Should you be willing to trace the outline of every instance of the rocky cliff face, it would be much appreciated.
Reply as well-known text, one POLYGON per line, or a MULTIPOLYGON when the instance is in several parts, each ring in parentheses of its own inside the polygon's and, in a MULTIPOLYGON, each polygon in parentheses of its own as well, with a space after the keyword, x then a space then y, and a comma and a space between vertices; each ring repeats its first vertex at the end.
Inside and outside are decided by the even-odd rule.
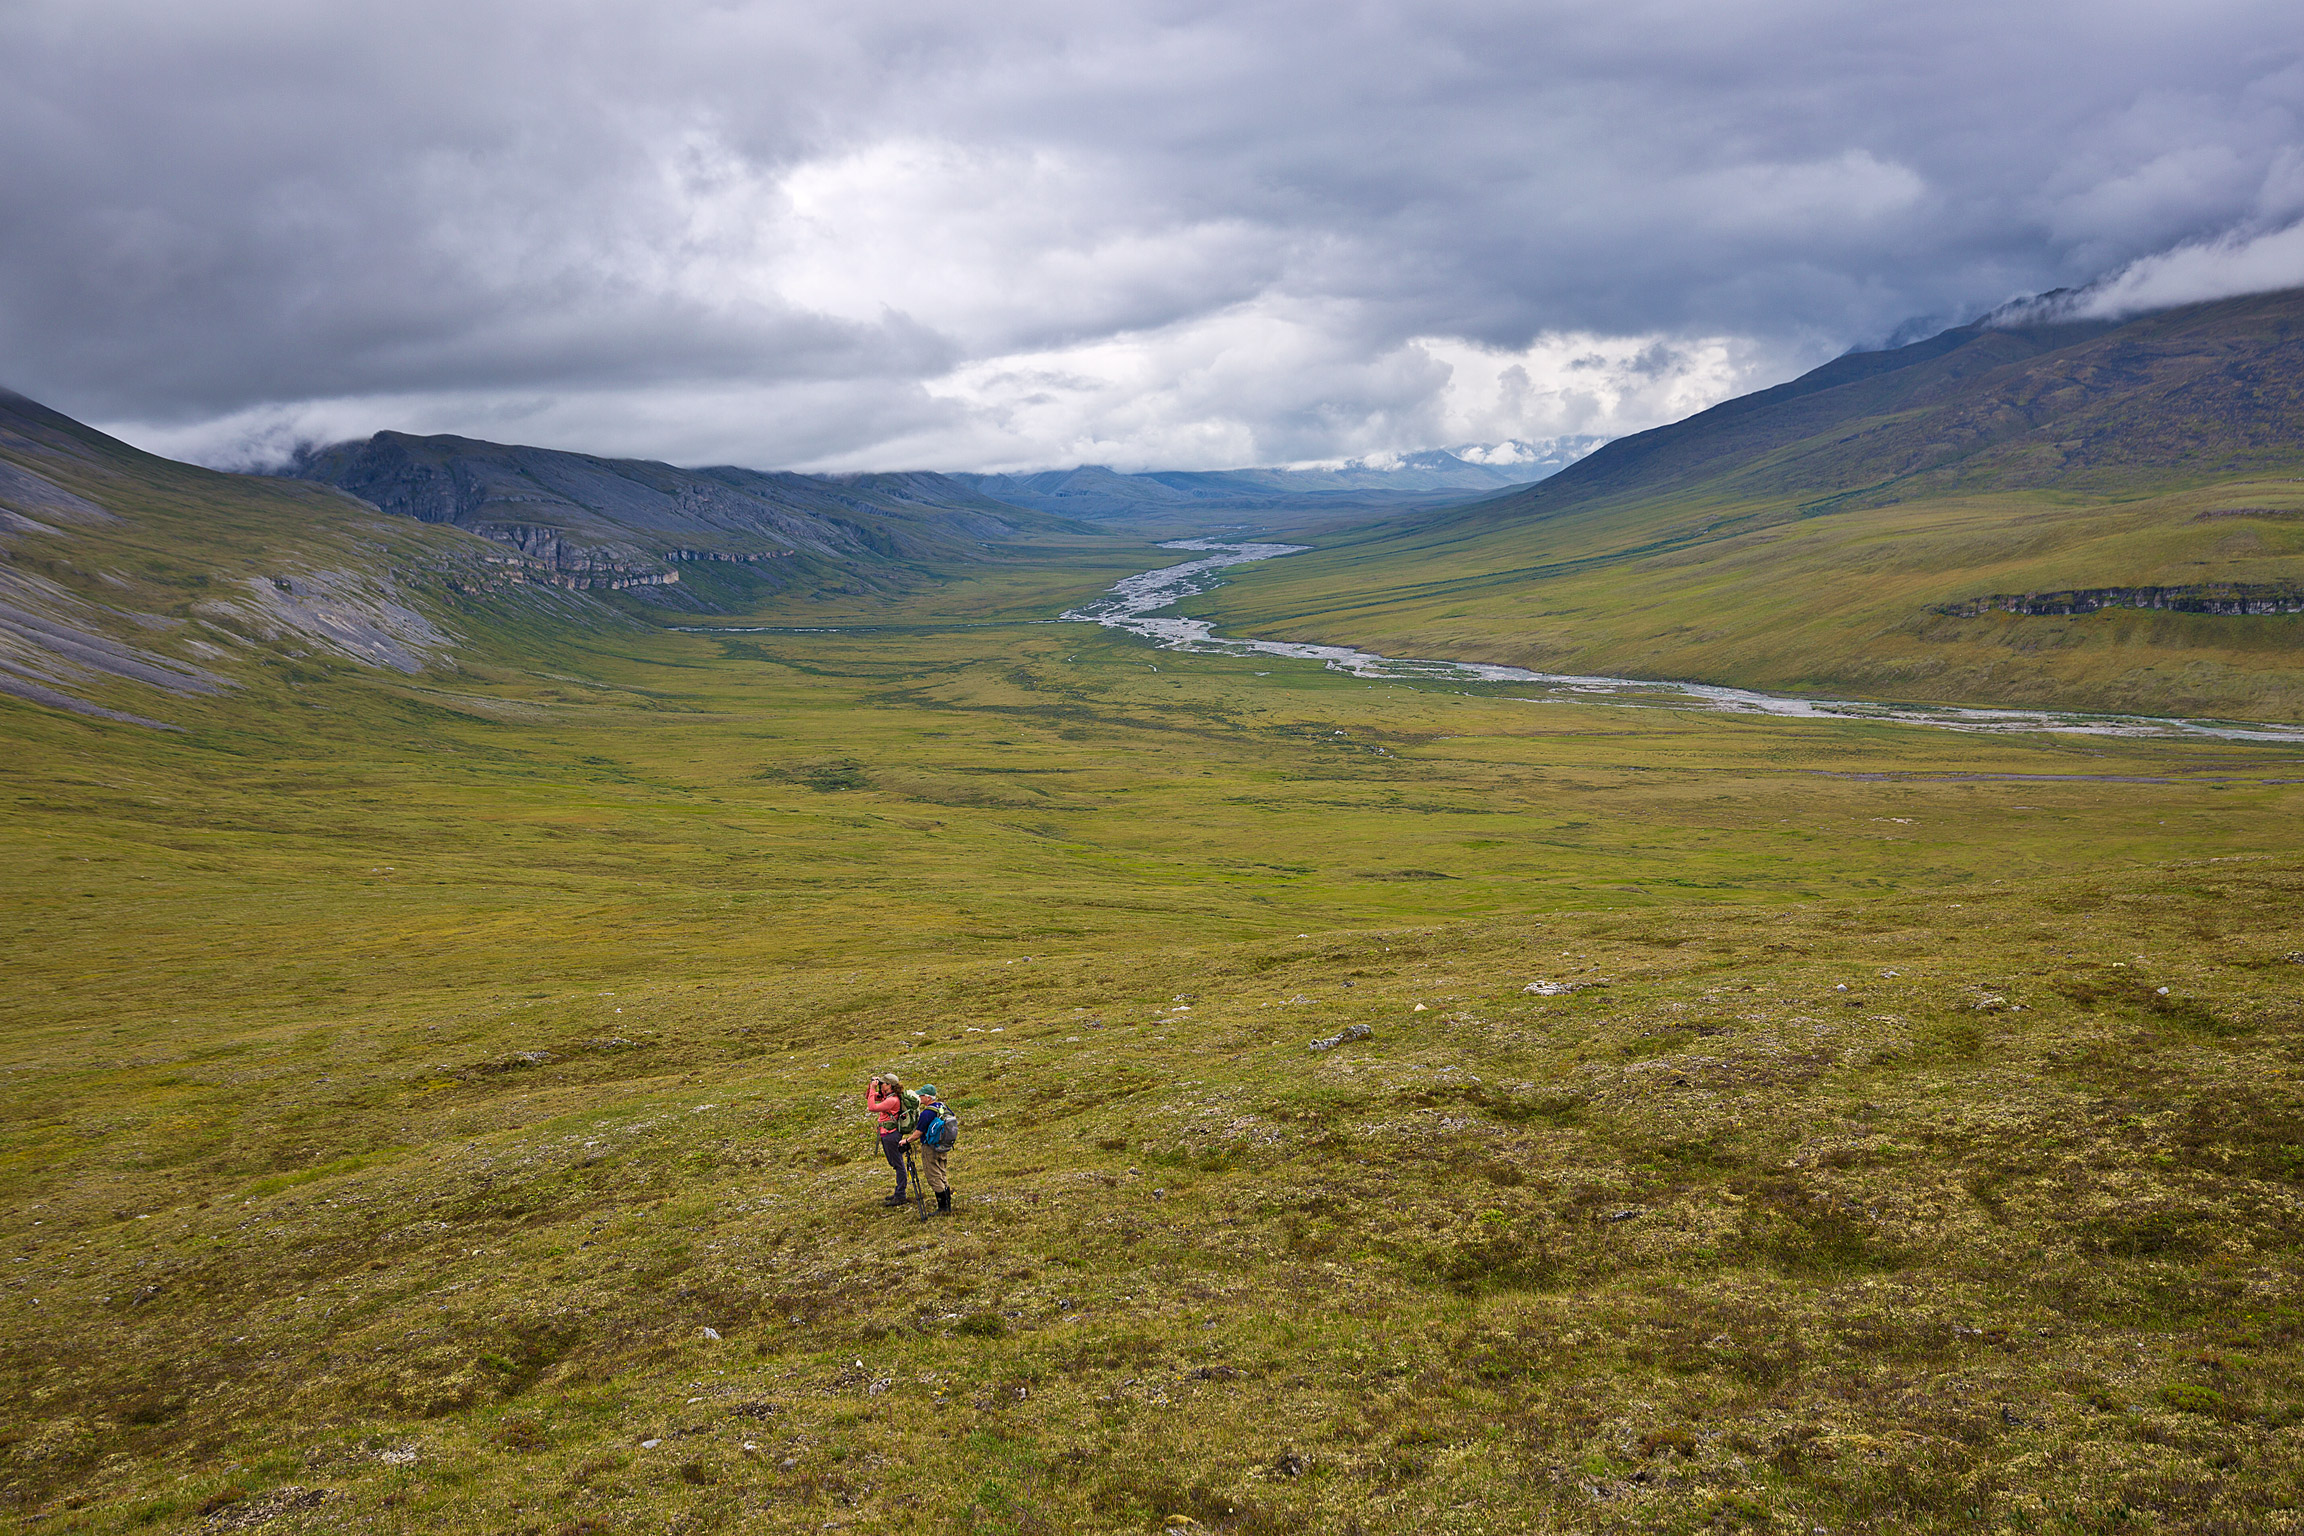
POLYGON ((571 538, 564 530, 531 524, 483 522, 472 529, 482 536, 508 545, 517 553, 489 562, 500 566, 507 578, 575 590, 613 590, 677 584, 678 572, 664 568, 655 557, 630 546, 588 544, 571 538))

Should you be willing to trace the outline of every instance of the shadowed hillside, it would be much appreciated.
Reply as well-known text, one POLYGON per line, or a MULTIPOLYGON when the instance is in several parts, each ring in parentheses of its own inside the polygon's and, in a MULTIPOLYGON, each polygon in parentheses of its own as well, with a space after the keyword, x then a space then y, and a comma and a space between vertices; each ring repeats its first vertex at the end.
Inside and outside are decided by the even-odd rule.
POLYGON ((823 477, 726 467, 686 470, 650 461, 614 460, 552 450, 388 432, 302 454, 290 472, 339 487, 389 512, 460 527, 514 549, 521 564, 557 584, 627 590, 657 604, 693 608, 719 607, 681 570, 711 564, 743 568, 745 600, 842 570, 868 586, 884 586, 929 564, 977 560, 986 541, 1009 540, 1024 532, 1081 531, 1060 519, 986 499, 955 478, 923 473, 823 477), (797 557, 804 577, 776 563, 797 557))

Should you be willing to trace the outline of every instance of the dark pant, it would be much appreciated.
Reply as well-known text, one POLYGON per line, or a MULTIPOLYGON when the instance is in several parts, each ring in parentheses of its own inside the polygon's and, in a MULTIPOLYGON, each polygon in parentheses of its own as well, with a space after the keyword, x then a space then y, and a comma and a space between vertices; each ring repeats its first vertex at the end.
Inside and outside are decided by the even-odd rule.
POLYGON ((896 1182, 895 1194, 901 1198, 906 1192, 907 1179, 901 1133, 894 1130, 882 1131, 879 1138, 885 1157, 895 1172, 896 1182))

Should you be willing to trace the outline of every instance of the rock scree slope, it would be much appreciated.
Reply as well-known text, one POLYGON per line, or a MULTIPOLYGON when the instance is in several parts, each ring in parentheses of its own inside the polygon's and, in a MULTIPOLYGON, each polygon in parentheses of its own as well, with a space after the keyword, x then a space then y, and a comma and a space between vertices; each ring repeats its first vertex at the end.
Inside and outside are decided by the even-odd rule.
POLYGON ((353 665, 411 673, 446 659, 452 647, 451 596, 491 581, 491 545, 452 529, 428 529, 389 517, 325 486, 213 472, 145 454, 19 395, 0 391, 0 692, 91 717, 167 726, 171 703, 241 686, 257 671, 353 665))

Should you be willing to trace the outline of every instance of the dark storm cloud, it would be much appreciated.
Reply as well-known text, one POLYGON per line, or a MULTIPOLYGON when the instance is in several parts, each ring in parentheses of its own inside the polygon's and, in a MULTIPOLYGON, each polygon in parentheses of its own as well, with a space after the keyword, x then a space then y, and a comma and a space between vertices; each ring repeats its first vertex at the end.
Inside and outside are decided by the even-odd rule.
POLYGON ((2289 3, 2019 4, 1201 5, 603 3, 328 5, 21 0, 0 16, 0 378, 195 451, 310 432, 501 427, 607 450, 765 462, 1244 462, 1647 424, 1924 317, 1965 318, 2019 294, 2111 276, 2105 305, 2304 281, 2304 53, 2289 3))

